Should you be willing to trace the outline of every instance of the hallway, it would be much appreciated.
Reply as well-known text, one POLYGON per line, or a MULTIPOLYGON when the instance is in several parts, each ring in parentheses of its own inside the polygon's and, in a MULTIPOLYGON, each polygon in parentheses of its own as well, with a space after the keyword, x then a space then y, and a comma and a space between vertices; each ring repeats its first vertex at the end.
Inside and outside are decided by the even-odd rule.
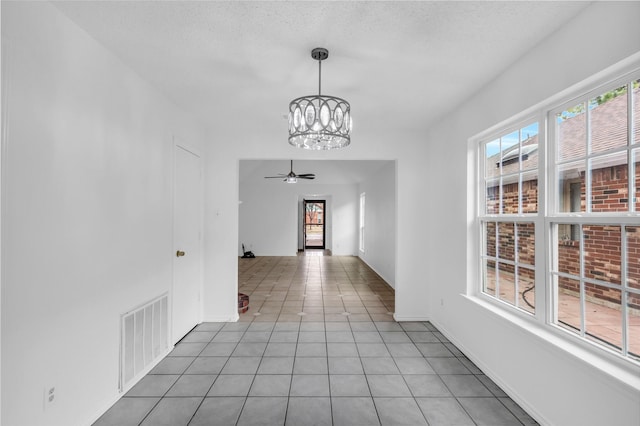
POLYGON ((293 256, 239 259, 239 291, 250 296, 249 310, 235 323, 202 323, 184 338, 169 355, 96 422, 95 426, 118 425, 398 425, 528 425, 536 423, 429 322, 396 323, 393 319, 394 291, 357 257, 293 256))

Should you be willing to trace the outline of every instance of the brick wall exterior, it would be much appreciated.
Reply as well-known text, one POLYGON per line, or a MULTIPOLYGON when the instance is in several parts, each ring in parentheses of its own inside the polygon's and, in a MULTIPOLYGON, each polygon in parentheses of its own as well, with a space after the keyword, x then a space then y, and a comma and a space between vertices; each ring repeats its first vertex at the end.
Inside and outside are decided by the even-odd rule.
MULTIPOLYGON (((616 166, 597 169, 592 171, 592 192, 591 196, 592 212, 628 211, 628 171, 626 165, 621 166, 616 166)), ((584 193, 584 189, 580 192, 584 193)))
MULTIPOLYGON (((621 285, 621 230, 619 226, 591 226, 584 226, 585 277, 613 284, 621 285)), ((592 170, 592 212, 616 212, 628 210, 627 165, 621 165, 592 170)), ((515 231, 513 223, 499 223, 499 236, 496 242, 495 224, 489 223, 487 227, 487 255, 495 256, 495 246, 499 251, 499 259, 514 260, 515 240, 515 231)), ((640 288, 640 227, 631 228, 627 227, 627 275, 628 285, 634 288, 640 288)), ((558 250, 558 271, 579 276, 579 241, 560 240, 558 250)), ((535 248, 533 224, 517 224, 519 258, 519 262, 534 265, 534 252, 535 248)), ((621 301, 621 290, 587 284, 585 288, 587 300, 619 309, 621 301)), ((522 183, 523 213, 537 212, 537 180, 530 180, 522 183)), ((503 214, 517 214, 518 188, 517 183, 503 185, 503 214)), ((498 213, 499 203, 499 192, 497 187, 487 189, 487 211, 498 213)), ((562 292, 579 295, 579 282, 560 277, 559 286, 562 292)), ((640 310, 640 298, 629 294, 628 299, 629 307, 640 310)), ((581 210, 585 210, 584 174, 582 174, 581 210)), ((514 272, 513 266, 501 262, 500 270, 514 272)), ((640 163, 636 163, 636 169, 640 171, 640 163)), ((521 274, 530 272, 521 268, 521 274)))

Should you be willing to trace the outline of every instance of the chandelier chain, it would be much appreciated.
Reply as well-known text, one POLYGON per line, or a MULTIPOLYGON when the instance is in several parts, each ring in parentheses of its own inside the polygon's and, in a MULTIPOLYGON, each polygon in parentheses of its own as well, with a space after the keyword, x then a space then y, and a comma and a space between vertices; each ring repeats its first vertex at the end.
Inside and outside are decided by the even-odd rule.
POLYGON ((318 93, 319 98, 321 95, 321 68, 322 60, 320 59, 318 60, 319 70, 319 75, 318 88, 319 86, 318 93))

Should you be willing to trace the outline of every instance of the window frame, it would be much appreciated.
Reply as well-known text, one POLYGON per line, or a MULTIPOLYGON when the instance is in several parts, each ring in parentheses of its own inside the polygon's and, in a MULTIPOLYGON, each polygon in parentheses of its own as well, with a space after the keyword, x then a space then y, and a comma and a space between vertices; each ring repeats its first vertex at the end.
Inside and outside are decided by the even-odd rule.
MULTIPOLYGON (((546 178, 542 172, 543 161, 538 161, 538 169, 529 169, 507 174, 508 177, 518 173, 518 213, 502 213, 502 200, 499 201, 499 213, 487 213, 486 194, 486 167, 487 163, 484 153, 486 144, 536 123, 538 124, 538 156, 544 158, 546 150, 546 124, 539 112, 525 113, 508 123, 489 130, 475 138, 477 160, 477 204, 476 211, 479 253, 477 266, 480 280, 477 286, 473 289, 472 294, 493 305, 511 310, 524 317, 533 317, 544 321, 542 310, 538 309, 533 313, 484 292, 484 261, 490 257, 485 255, 485 223, 493 222, 524 223, 533 223, 535 228, 534 234, 535 248, 534 263, 533 267, 535 295, 534 306, 538 308, 546 297, 546 289, 541 289, 537 284, 545 275, 543 246, 537 242, 542 241, 544 222, 541 199, 546 183, 546 178), (538 188, 537 213, 522 213, 522 185, 523 181, 520 176, 532 171, 537 172, 538 188)), ((501 192, 497 197, 502 198, 501 192)))
POLYGON ((579 282, 580 327, 575 336, 599 348, 609 351, 629 362, 640 364, 640 353, 633 356, 629 353, 628 341, 630 333, 628 326, 629 308, 626 293, 638 293, 627 282, 626 226, 639 226, 640 212, 636 210, 633 194, 639 189, 635 187, 635 167, 633 159, 633 152, 640 149, 640 140, 634 142, 633 113, 633 81, 640 80, 640 67, 633 70, 621 73, 608 81, 592 84, 576 96, 547 110, 548 129, 550 150, 546 160, 552 184, 547 203, 548 211, 545 217, 548 241, 547 245, 550 259, 546 274, 545 286, 549 293, 549 304, 546 308, 547 324, 569 335, 573 334, 568 328, 561 325, 558 318, 557 277, 564 276, 560 272, 557 264, 558 256, 554 256, 558 249, 560 226, 567 225, 579 228, 577 246, 580 265, 578 275, 566 276, 579 282), (584 162, 585 172, 585 211, 571 212, 562 211, 563 202, 562 197, 569 194, 563 194, 559 187, 561 166, 570 161, 558 159, 557 128, 555 122, 557 114, 582 102, 586 104, 585 117, 588 132, 590 128, 590 110, 588 106, 590 100, 608 91, 613 90, 627 84, 627 92, 625 96, 627 104, 627 145, 596 153, 591 151, 589 134, 586 135, 587 148, 584 155, 576 160, 584 162), (584 270, 585 249, 583 226, 620 226, 620 286, 587 277, 584 270), (621 334, 621 346, 619 350, 612 349, 614 342, 595 343, 587 337, 586 316, 586 297, 584 287, 588 284, 620 290, 621 334), (593 211, 592 198, 592 174, 597 168, 592 167, 591 161, 621 152, 626 153, 627 185, 627 211, 593 211))
MULTIPOLYGON (((628 116, 627 132, 628 142, 626 147, 617 151, 627 151, 628 208, 626 212, 591 212, 587 206, 585 212, 560 212, 563 201, 560 197, 561 192, 558 186, 558 170, 556 162, 555 113, 564 107, 576 105, 582 98, 587 100, 627 83, 640 79, 640 59, 636 56, 628 59, 508 119, 470 138, 468 142, 469 153, 468 162, 469 167, 468 184, 470 200, 468 215, 473 244, 469 249, 467 267, 470 279, 467 288, 467 296, 489 309, 526 328, 535 329, 559 346, 581 348, 597 364, 607 368, 637 369, 640 359, 627 354, 624 346, 620 352, 570 332, 554 322, 557 303, 554 293, 552 274, 555 259, 554 254, 558 246, 558 232, 554 232, 556 224, 609 224, 621 226, 621 235, 624 240, 624 226, 639 226, 640 212, 633 200, 632 189, 639 190, 634 173, 634 153, 640 153, 640 141, 631 139, 634 135, 633 121, 632 91, 627 90, 628 116), (485 144, 516 129, 520 129, 535 120, 539 122, 538 145, 538 213, 521 213, 506 215, 502 212, 495 214, 486 214, 487 189, 485 179, 486 157, 485 144), (483 263, 485 259, 484 223, 491 221, 534 222, 535 229, 535 314, 531 314, 484 292, 484 274, 483 263)), ((621 304, 622 326, 626 327, 628 318, 625 294, 629 287, 621 284, 621 304)), ((622 269, 625 265, 625 241, 621 241, 622 269)), ((620 279, 624 280, 627 272, 623 271, 620 279)), ((585 174, 591 174, 593 169, 586 169, 585 174)), ((590 152, 585 164, 589 166, 590 152)), ((592 196, 588 187, 586 197, 592 196)), ((626 330, 627 338, 633 335, 626 330)), ((519 179, 520 191, 523 180, 519 179)))

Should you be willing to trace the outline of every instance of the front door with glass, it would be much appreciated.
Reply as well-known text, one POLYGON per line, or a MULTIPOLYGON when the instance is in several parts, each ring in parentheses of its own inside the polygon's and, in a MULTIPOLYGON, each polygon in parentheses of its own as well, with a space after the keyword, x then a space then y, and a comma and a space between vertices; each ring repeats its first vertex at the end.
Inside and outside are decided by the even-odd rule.
POLYGON ((305 214, 304 219, 304 227, 305 249, 325 249, 325 200, 304 200, 304 210, 305 214))

